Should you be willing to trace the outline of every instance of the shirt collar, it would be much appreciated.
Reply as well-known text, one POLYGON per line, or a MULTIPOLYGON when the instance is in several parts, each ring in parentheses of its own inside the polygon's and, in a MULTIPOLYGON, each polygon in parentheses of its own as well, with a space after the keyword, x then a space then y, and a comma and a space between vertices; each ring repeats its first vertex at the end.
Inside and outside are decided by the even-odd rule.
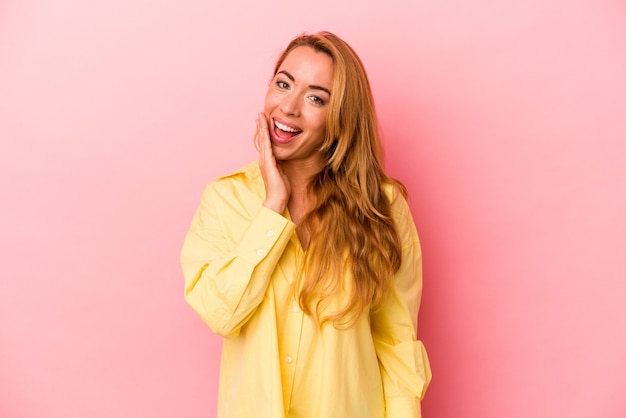
POLYGON ((254 161, 242 167, 231 173, 218 177, 218 179, 224 179, 232 177, 237 177, 243 175, 250 179, 253 179, 261 175, 259 166, 258 161, 254 161))

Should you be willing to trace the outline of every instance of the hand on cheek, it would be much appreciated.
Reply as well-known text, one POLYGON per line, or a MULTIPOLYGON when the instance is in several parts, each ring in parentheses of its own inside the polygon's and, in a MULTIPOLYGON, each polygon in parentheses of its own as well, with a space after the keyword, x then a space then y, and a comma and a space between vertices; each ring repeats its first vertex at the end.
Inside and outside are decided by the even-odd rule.
POLYGON ((272 149, 267 118, 264 113, 259 113, 256 123, 257 129, 254 140, 255 146, 259 152, 259 164, 265 186, 266 196, 263 206, 264 206, 282 215, 285 210, 291 193, 289 182, 287 178, 281 169, 280 164, 275 158, 272 149))

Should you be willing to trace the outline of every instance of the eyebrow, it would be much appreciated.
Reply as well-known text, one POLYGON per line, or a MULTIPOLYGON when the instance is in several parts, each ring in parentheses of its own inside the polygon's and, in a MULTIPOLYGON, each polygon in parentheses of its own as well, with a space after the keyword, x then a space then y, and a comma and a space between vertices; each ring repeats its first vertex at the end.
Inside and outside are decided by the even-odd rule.
MULTIPOLYGON (((325 92, 326 92, 330 97, 331 93, 327 88, 321 86, 315 85, 309 85, 309 88, 317 90, 321 90, 325 92)), ((281 73, 288 77, 292 82, 295 82, 295 78, 288 72, 284 70, 280 70, 277 74, 281 74, 281 73)))

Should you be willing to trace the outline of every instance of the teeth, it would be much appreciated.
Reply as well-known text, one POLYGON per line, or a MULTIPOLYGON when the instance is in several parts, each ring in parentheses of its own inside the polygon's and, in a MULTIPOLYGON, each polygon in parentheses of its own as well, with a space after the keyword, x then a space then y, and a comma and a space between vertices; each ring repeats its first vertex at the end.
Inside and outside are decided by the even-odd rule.
POLYGON ((299 132, 299 130, 287 126, 276 121, 274 121, 276 127, 277 127, 281 130, 292 133, 299 132))

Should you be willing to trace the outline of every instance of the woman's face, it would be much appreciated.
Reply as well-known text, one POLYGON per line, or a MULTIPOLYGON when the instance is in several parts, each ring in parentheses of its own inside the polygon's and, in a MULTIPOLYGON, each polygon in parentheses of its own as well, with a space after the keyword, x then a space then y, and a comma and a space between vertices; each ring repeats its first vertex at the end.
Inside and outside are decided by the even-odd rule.
POLYGON ((333 77, 333 62, 330 56, 307 46, 300 46, 291 51, 282 63, 270 84, 265 100, 264 112, 268 117, 272 149, 277 160, 286 161, 297 161, 318 166, 322 159, 319 149, 325 138, 327 116, 333 77))

